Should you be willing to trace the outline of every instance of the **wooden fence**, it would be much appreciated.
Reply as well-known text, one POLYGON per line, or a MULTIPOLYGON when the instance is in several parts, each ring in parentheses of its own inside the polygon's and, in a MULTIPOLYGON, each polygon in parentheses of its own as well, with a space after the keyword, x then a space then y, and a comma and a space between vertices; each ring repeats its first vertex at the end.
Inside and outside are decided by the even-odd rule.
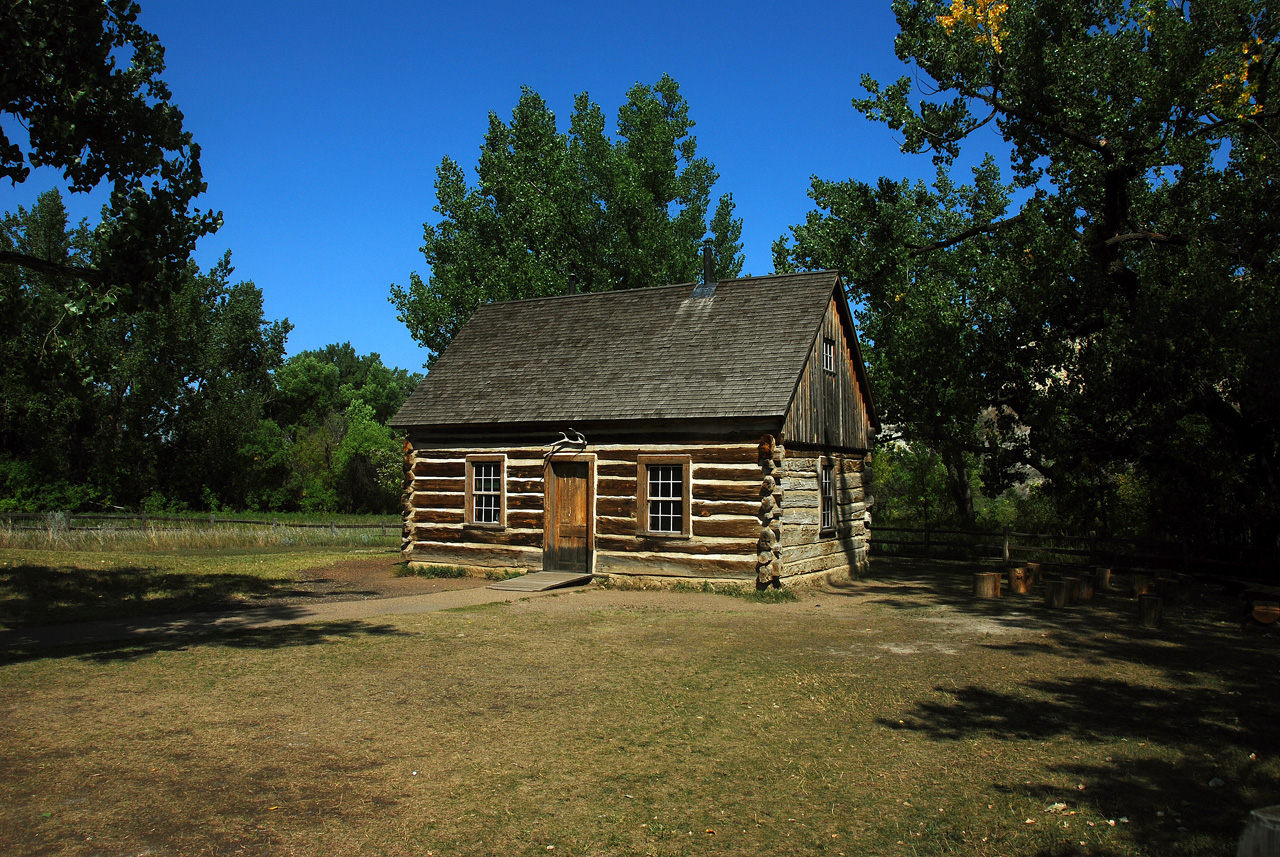
POLYGON ((1178 542, 1109 536, 1031 533, 922 527, 897 527, 876 525, 872 527, 870 544, 873 555, 892 556, 941 557, 996 560, 1011 563, 1038 561, 1078 567, 1105 566, 1160 568, 1190 572, 1280 577, 1280 550, 1182 541, 1178 542))
POLYGON ((399 517, 373 523, 340 523, 336 520, 320 523, 306 523, 289 521, 219 517, 214 514, 197 516, 153 515, 145 513, 79 513, 51 512, 47 513, 0 513, 0 519, 15 530, 38 531, 135 531, 152 530, 175 531, 198 529, 211 529, 224 525, 253 525, 272 528, 327 529, 336 534, 339 530, 381 529, 381 535, 399 535, 403 523, 399 517))

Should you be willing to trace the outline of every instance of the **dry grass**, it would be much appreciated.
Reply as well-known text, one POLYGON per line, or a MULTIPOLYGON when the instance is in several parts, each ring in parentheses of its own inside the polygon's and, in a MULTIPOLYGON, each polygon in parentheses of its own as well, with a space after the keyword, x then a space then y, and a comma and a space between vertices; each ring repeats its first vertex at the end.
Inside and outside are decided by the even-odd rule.
POLYGON ((109 523, 98 527, 69 530, 63 528, 21 529, 5 521, 0 523, 0 550, 36 550, 124 552, 215 550, 267 550, 283 548, 328 547, 366 548, 381 547, 399 548, 401 534, 397 527, 351 529, 292 526, 286 523, 274 527, 269 520, 258 524, 217 524, 212 526, 195 521, 188 525, 113 526, 109 523))
POLYGON ((303 626, 189 643, 122 646, 17 659, 0 669, 0 839, 12 854, 741 855, 1228 855, 1249 808, 1280 801, 1275 714, 1280 637, 1244 635, 1210 596, 1175 608, 1166 632, 1138 632, 1127 598, 1051 614, 1029 602, 974 603, 964 595, 967 579, 878 560, 879 577, 835 592, 804 592, 795 604, 758 604, 705 593, 584 591, 483 608, 355 623, 303 626))

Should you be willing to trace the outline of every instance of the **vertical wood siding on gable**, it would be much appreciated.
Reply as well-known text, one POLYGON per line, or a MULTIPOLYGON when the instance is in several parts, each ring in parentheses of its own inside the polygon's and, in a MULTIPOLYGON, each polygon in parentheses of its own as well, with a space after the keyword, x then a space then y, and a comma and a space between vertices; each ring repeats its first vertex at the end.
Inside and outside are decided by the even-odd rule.
POLYGON ((784 423, 783 433, 787 444, 796 444, 833 449, 865 450, 870 448, 871 435, 866 406, 858 379, 851 344, 848 340, 836 300, 833 296, 812 348, 784 423), (823 367, 823 342, 831 339, 835 344, 835 374, 827 373, 823 367))

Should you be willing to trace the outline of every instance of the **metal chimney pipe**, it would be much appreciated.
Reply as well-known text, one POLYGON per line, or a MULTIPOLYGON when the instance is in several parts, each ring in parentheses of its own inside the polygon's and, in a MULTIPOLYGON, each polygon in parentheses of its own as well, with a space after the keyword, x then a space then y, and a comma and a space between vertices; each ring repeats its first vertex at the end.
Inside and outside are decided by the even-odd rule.
POLYGON ((568 276, 568 287, 567 294, 571 296, 578 294, 576 279, 576 277, 572 272, 568 276))
POLYGON ((703 241, 702 248, 703 272, 703 285, 714 283, 714 271, 713 244, 712 240, 708 238, 703 241))

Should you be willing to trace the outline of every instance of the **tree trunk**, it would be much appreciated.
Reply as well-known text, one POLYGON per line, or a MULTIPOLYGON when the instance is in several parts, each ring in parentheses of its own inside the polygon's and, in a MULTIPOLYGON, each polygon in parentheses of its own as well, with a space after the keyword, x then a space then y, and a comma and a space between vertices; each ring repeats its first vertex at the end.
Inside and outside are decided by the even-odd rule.
POLYGON ((1097 567, 1095 571, 1096 575, 1096 590, 1100 593, 1105 593, 1111 590, 1111 577, 1112 569, 1108 567, 1097 567))
POLYGON ((969 475, 969 469, 963 451, 951 449, 941 450, 941 456, 946 469, 948 486, 956 506, 958 516, 965 527, 972 528, 976 525, 976 514, 969 475))
POLYGON ((1021 595, 1029 594, 1031 587, 1031 579, 1027 569, 1023 566, 1009 569, 1009 588, 1011 593, 1021 595))

